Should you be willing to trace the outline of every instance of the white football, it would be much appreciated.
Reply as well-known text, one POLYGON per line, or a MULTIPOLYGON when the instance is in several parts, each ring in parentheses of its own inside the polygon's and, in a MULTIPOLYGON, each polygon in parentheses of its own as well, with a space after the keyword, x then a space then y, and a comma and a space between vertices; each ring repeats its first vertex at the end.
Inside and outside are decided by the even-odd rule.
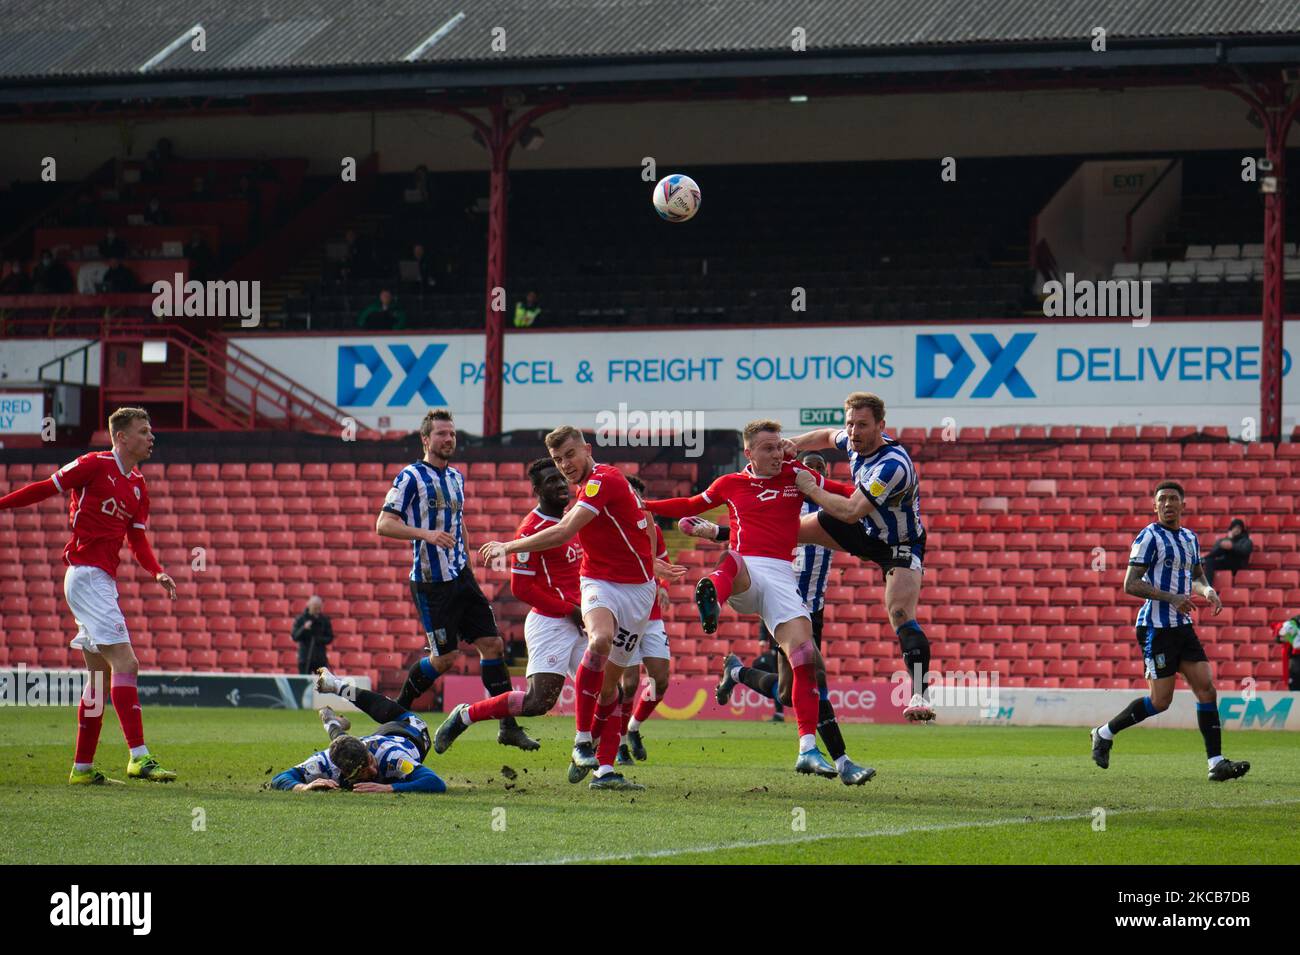
POLYGON ((662 179, 655 185, 652 197, 653 204, 660 217, 671 222, 683 222, 692 218, 698 211, 701 199, 699 187, 694 180, 687 176, 679 174, 670 174, 662 179))

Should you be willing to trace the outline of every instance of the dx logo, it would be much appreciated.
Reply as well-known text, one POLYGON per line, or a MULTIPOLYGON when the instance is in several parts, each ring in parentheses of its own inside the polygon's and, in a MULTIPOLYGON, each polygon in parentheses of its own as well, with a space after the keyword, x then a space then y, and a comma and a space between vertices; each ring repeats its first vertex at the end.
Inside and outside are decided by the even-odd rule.
MULTIPOLYGON (((955 334, 919 334, 916 339, 916 398, 955 398, 976 367, 971 355, 955 334), (942 376, 937 371, 936 366, 939 355, 945 357, 951 365, 942 376)), ((1005 345, 1000 344, 994 334, 978 333, 970 335, 971 339, 987 361, 989 366, 970 394, 971 398, 990 398, 1004 385, 1013 398, 1033 398, 1037 396, 1017 367, 1017 363, 1034 339, 1037 333, 1015 333, 1005 345)))
POLYGON ((405 376, 386 402, 387 407, 404 407, 418 395, 429 406, 446 405, 445 398, 429 375, 447 349, 447 344, 430 344, 417 356, 412 348, 405 344, 391 344, 385 346, 396 366, 395 370, 377 348, 370 345, 339 345, 336 404, 343 407, 363 407, 375 405, 398 371, 405 376), (366 371, 365 381, 358 383, 358 370, 366 371))

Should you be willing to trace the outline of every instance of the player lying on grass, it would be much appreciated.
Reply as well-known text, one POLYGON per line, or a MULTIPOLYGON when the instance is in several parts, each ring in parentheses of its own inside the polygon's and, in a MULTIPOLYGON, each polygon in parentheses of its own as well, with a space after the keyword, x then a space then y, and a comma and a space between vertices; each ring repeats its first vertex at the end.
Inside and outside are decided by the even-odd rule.
POLYGON ((1174 481, 1162 481, 1155 488, 1154 510, 1158 519, 1142 530, 1133 543, 1124 588, 1126 594, 1144 599, 1136 619, 1137 639, 1143 654, 1151 694, 1136 700, 1113 719, 1091 731, 1092 759, 1100 768, 1107 768, 1115 734, 1167 709, 1172 701, 1177 674, 1181 672, 1195 696, 1198 726, 1205 742, 1209 781, 1224 781, 1244 776, 1250 769, 1249 761, 1233 762, 1222 755, 1217 697, 1207 656, 1193 628, 1194 594, 1208 600, 1217 616, 1223 609, 1216 591, 1208 584, 1201 561, 1197 535, 1180 524, 1185 500, 1182 486, 1174 481))
MULTIPOLYGON (((819 697, 818 732, 827 747, 827 753, 838 769, 842 781, 847 785, 860 784, 865 771, 847 759, 846 748, 829 695, 824 663, 821 657, 825 589, 833 553, 828 549, 809 544, 797 547, 792 564, 796 577, 799 595, 810 611, 813 641, 819 652, 816 671, 819 697)), ((715 698, 719 705, 726 705, 736 685, 742 684, 772 699, 780 706, 790 706, 792 672, 785 654, 777 647, 777 672, 770 672, 744 666, 740 658, 733 653, 727 655, 723 662, 723 671, 715 691, 715 698)), ((682 532, 707 540, 728 540, 731 528, 701 518, 687 517, 679 521, 682 532)), ((854 490, 851 486, 830 480, 826 460, 819 454, 809 452, 801 457, 802 463, 825 479, 827 489, 849 495, 854 490)), ((819 506, 805 499, 802 506, 803 516, 817 511, 819 506)), ((762 624, 762 638, 775 645, 767 626, 762 624)))
POLYGON ((598 751, 593 744, 592 726, 599 712, 607 719, 617 705, 619 681, 624 669, 631 666, 657 596, 656 576, 679 580, 686 570, 655 560, 652 522, 619 469, 593 461, 591 446, 578 429, 565 425, 547 434, 545 442, 553 462, 570 483, 581 487, 576 503, 560 521, 528 537, 507 542, 489 541, 480 548, 480 559, 489 566, 516 552, 543 550, 567 543, 576 536, 583 547, 580 574, 581 605, 588 644, 575 676, 575 742, 571 757, 570 781, 576 781, 595 768, 592 789, 642 789, 613 770, 620 734, 605 733, 598 751))
POLYGON ((645 507, 653 513, 678 518, 694 516, 724 503, 728 505, 733 549, 726 551, 717 569, 697 583, 696 600, 705 633, 716 632, 721 601, 742 614, 758 614, 781 648, 791 667, 789 703, 795 714, 800 739, 795 771, 842 778, 848 784, 863 784, 876 773, 872 768, 859 767, 841 752, 839 769, 828 762, 816 745, 820 704, 817 671, 824 668, 812 636, 811 614, 798 589, 791 558, 799 531, 803 497, 796 483, 801 475, 821 488, 827 481, 822 475, 784 457, 780 423, 769 420, 751 421, 743 431, 745 457, 750 461, 745 470, 719 477, 702 493, 689 498, 645 501, 645 507))
MULTIPOLYGON (((512 596, 531 607, 524 621, 524 633, 528 657, 526 691, 511 690, 471 704, 461 704, 454 708, 434 735, 434 753, 443 754, 469 725, 480 721, 504 719, 508 716, 541 716, 557 704, 566 676, 575 675, 587 646, 580 613, 579 567, 583 547, 575 540, 544 549, 515 552, 511 568, 510 585, 512 596)), ((518 525, 516 541, 559 523, 571 498, 569 483, 548 457, 533 461, 527 469, 537 504, 518 525)))
POLYGON ((431 746, 426 723, 394 700, 375 692, 345 684, 326 668, 317 670, 316 689, 321 692, 336 693, 353 700, 364 713, 380 724, 373 734, 360 738, 346 734, 351 727, 350 721, 326 706, 319 714, 332 742, 327 749, 316 753, 297 766, 281 772, 269 783, 272 788, 297 792, 344 789, 365 793, 446 792, 446 783, 422 763, 431 746))

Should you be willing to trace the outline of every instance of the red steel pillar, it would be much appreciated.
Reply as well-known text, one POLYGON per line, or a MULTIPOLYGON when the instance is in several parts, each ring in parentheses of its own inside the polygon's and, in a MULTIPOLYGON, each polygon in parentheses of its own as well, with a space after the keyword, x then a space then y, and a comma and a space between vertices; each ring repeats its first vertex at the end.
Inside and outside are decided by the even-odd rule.
POLYGON ((498 435, 502 431, 504 299, 500 302, 502 309, 496 308, 496 289, 505 287, 508 226, 507 211, 508 161, 513 142, 508 136, 507 112, 502 105, 494 105, 491 109, 491 124, 488 145, 491 159, 488 222, 485 309, 485 382, 483 416, 483 436, 498 435))
POLYGON ((1265 136, 1265 157, 1272 165, 1272 171, 1259 171, 1259 178, 1275 177, 1277 189, 1265 193, 1263 298, 1262 309, 1259 440, 1277 443, 1282 439, 1283 345, 1283 320, 1285 308, 1285 149, 1287 136, 1300 104, 1300 96, 1293 95, 1281 76, 1249 85, 1249 91, 1234 87, 1221 87, 1246 101, 1262 125, 1265 136))

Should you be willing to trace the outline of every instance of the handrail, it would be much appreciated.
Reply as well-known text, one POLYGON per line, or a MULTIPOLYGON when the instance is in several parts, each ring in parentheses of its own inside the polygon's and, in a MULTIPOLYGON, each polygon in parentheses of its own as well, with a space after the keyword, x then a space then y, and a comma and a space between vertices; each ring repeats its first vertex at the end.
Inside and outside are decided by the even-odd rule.
POLYGON ((213 344, 230 345, 222 336, 216 336, 213 340, 202 339, 177 326, 125 322, 107 329, 101 339, 105 343, 164 339, 181 347, 185 355, 201 362, 219 377, 232 379, 252 393, 252 400, 249 404, 225 387, 221 387, 221 400, 247 412, 251 423, 258 417, 258 400, 264 400, 282 412, 287 420, 310 422, 324 432, 335 432, 340 426, 344 413, 321 398, 301 387, 285 387, 272 378, 283 374, 250 355, 246 356, 262 367, 255 367, 240 356, 225 353, 220 361, 209 355, 208 350, 213 344))
POLYGON ((1173 170, 1181 164, 1181 157, 1175 157, 1166 167, 1130 210, 1126 213, 1125 222, 1125 236, 1123 250, 1125 261, 1131 261, 1133 256, 1132 239, 1132 228, 1134 216, 1173 170))
POLYGON ((64 367, 66 362, 74 356, 81 352, 83 360, 82 379, 81 384, 84 386, 88 385, 89 369, 89 350, 99 345, 100 341, 96 340, 87 343, 63 355, 46 362, 39 366, 37 370, 37 382, 50 380, 44 377, 45 369, 55 364, 59 364, 59 377, 55 384, 67 384, 64 367))

